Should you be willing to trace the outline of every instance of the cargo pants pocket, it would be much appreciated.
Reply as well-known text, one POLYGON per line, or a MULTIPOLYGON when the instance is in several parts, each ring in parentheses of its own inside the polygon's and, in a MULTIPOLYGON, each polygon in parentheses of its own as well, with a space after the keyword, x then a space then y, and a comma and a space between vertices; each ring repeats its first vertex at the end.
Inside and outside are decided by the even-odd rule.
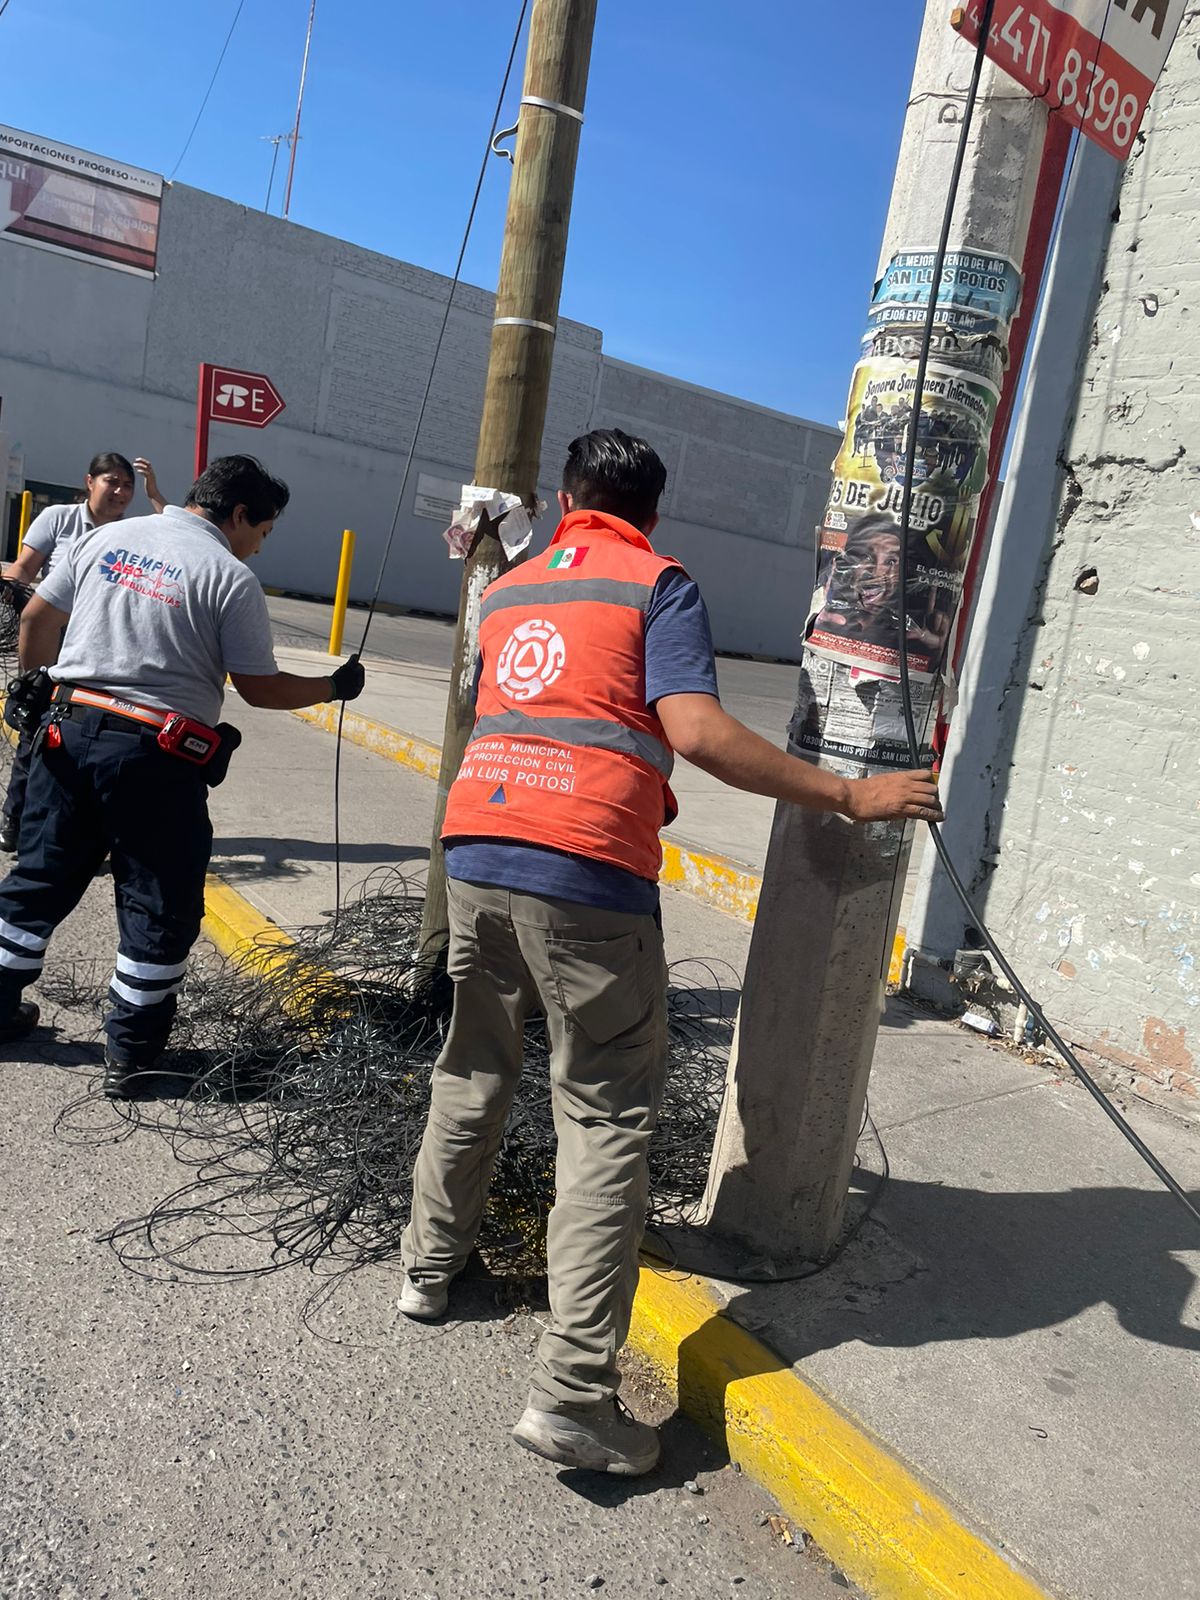
POLYGON ((597 1045, 604 1045, 635 1028, 649 1010, 651 984, 658 980, 657 964, 643 934, 632 932, 601 940, 550 940, 545 947, 561 1010, 597 1045))

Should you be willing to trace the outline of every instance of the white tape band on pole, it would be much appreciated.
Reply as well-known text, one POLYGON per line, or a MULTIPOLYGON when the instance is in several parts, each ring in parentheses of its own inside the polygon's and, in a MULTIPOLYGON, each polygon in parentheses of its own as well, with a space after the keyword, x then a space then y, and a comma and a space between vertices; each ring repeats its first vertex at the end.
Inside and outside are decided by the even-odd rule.
POLYGON ((556 112, 572 118, 583 124, 585 119, 582 112, 565 104, 540 97, 528 95, 522 97, 520 104, 534 106, 556 112))
POLYGON ((494 326, 509 325, 528 327, 546 332, 552 335, 556 332, 555 326, 542 321, 516 316, 506 316, 494 318, 494 326))

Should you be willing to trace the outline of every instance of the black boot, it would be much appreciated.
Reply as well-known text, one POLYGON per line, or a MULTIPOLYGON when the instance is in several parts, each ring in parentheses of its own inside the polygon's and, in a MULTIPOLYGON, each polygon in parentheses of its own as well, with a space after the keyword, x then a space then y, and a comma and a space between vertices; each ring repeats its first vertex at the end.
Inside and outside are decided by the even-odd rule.
POLYGON ((15 853, 18 847, 20 828, 20 817, 4 816, 0 821, 0 851, 8 853, 15 853))
POLYGON ((106 1098, 127 1100, 141 1097, 150 1089, 157 1059, 144 1063, 136 1064, 120 1061, 106 1048, 105 1057, 105 1068, 102 1087, 106 1098))
POLYGON ((36 1004, 22 1001, 9 1016, 0 1022, 0 1044, 15 1042, 28 1036, 37 1026, 40 1014, 36 1004))

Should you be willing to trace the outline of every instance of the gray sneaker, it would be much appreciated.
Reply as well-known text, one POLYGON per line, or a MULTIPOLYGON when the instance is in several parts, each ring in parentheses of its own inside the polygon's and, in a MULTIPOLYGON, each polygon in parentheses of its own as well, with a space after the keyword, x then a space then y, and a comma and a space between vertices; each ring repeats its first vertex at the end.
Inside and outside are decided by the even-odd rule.
POLYGON ((398 1309, 406 1316, 414 1320, 425 1321, 435 1320, 445 1313, 448 1303, 448 1286, 444 1284, 438 1285, 422 1285, 407 1275, 398 1300, 398 1309))
POLYGON ((660 1448, 657 1430, 638 1421, 615 1396, 612 1402, 593 1407, 577 1407, 554 1413, 528 1407, 514 1428, 512 1437, 519 1445, 559 1465, 637 1477, 651 1471, 659 1460, 660 1448))

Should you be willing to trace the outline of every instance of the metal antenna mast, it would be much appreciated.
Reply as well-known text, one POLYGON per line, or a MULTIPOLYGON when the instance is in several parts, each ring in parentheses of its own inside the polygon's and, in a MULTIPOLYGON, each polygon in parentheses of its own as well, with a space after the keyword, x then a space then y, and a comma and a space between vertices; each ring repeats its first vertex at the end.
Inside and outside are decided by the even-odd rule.
POLYGON ((309 6, 309 29, 304 36, 304 59, 301 63, 301 83, 296 101, 296 119, 288 136, 288 143, 291 147, 291 154, 288 158, 288 181, 283 192, 283 217, 291 210, 291 182, 296 174, 296 147, 299 143, 299 119, 304 108, 304 82, 309 74, 309 49, 312 44, 312 21, 317 13, 317 0, 312 0, 309 6))
POLYGON ((279 148, 282 143, 286 142, 289 136, 286 132, 275 136, 260 136, 264 141, 270 143, 273 149, 268 186, 264 207, 265 211, 269 213, 279 153, 279 148))

